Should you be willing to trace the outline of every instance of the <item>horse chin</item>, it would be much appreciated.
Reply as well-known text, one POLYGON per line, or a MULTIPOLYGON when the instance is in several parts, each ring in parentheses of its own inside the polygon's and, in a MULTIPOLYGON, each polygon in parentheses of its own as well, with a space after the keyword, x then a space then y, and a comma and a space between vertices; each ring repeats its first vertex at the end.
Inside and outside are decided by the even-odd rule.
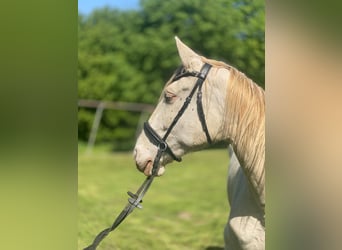
POLYGON ((160 168, 158 170, 157 176, 162 176, 165 172, 165 166, 160 166, 160 168))

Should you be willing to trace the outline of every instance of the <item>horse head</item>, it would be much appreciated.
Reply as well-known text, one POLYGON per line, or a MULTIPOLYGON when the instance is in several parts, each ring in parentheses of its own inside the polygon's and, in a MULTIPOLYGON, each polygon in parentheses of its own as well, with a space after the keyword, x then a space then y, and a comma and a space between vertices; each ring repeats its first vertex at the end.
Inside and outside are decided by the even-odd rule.
MULTIPOLYGON (((179 159, 185 154, 191 151, 199 150, 213 141, 222 140, 222 134, 224 107, 227 85, 221 82, 226 81, 229 77, 229 70, 219 67, 211 67, 207 59, 197 54, 183 43, 176 37, 176 43, 179 55, 183 65, 177 69, 171 78, 166 84, 155 109, 151 115, 146 126, 152 130, 155 135, 151 137, 167 138, 165 142, 169 150, 162 154, 159 160, 160 167, 157 174, 162 175, 165 170, 165 165, 169 163, 174 159, 179 159), (202 79, 201 85, 197 86, 199 79, 202 79), (189 98, 192 92, 193 96, 189 98), (199 96, 198 92, 202 92, 199 96)), ((158 145, 151 140, 149 129, 144 129, 139 136, 136 143, 134 151, 134 155, 137 167, 141 171, 146 175, 152 175, 152 168, 155 158, 158 153, 158 145)))

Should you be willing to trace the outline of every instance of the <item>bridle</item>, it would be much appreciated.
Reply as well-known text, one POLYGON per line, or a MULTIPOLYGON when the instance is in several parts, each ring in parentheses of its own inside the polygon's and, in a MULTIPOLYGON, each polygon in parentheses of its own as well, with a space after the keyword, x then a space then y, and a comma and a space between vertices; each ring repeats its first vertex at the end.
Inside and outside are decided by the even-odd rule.
POLYGON ((205 63, 199 72, 193 71, 186 71, 182 66, 180 73, 175 75, 171 82, 179 80, 180 78, 192 76, 198 78, 193 88, 167 130, 164 136, 160 137, 150 125, 147 120, 144 124, 144 131, 149 140, 158 148, 157 154, 154 160, 152 170, 152 175, 147 177, 144 182, 135 194, 128 192, 129 197, 128 203, 113 223, 111 227, 105 229, 96 236, 92 244, 83 249, 85 250, 95 250, 101 241, 112 231, 119 226, 124 219, 137 207, 142 209, 141 203, 144 196, 158 172, 160 159, 163 153, 167 153, 175 160, 179 162, 182 160, 181 157, 176 156, 168 145, 166 141, 172 130, 189 105, 196 90, 198 90, 197 95, 197 112, 203 130, 207 138, 207 142, 211 145, 212 141, 207 126, 203 109, 202 98, 202 86, 212 66, 209 64, 205 63))
POLYGON ((207 141, 210 145, 212 142, 207 126, 203 109, 202 98, 202 86, 212 66, 206 63, 202 67, 200 72, 192 71, 187 71, 183 69, 180 74, 176 75, 172 80, 172 82, 179 80, 180 78, 192 76, 198 78, 193 88, 175 117, 168 128, 164 136, 161 138, 150 125, 147 121, 144 124, 144 131, 150 142, 154 144, 158 149, 157 154, 154 160, 152 171, 152 175, 156 175, 157 173, 159 162, 161 157, 164 152, 169 154, 173 159, 179 162, 181 161, 181 158, 176 156, 168 145, 166 141, 168 137, 172 130, 179 120, 184 113, 191 101, 193 96, 198 88, 197 97, 197 111, 200 122, 203 130, 207 138, 207 141))

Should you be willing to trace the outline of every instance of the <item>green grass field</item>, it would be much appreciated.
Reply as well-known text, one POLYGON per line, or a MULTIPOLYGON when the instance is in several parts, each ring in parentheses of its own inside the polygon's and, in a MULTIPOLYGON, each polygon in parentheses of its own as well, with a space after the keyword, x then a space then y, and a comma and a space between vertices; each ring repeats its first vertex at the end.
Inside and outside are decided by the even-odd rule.
MULTIPOLYGON (((229 214, 229 209, 226 192, 228 157, 227 150, 223 149, 207 150, 186 155, 181 163, 173 163, 167 166, 165 175, 155 179, 150 189, 144 198, 143 209, 135 209, 118 228, 105 238, 97 249, 130 250, 145 250, 156 249, 160 250, 197 249, 215 250, 223 249, 223 230, 229 214)), ((104 147, 95 148, 92 154, 86 154, 82 144, 79 149, 78 170, 78 190, 79 224, 78 249, 82 249, 91 243, 96 235, 105 228, 109 227, 127 203, 127 190, 135 192, 145 179, 144 175, 137 170, 131 153, 115 153, 104 147)))

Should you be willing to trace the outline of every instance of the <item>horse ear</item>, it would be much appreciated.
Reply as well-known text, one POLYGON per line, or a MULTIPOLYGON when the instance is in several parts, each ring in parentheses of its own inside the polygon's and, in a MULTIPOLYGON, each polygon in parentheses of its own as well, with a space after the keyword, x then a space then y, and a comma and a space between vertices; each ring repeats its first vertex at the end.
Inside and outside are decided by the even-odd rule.
POLYGON ((179 55, 184 66, 188 68, 191 68, 196 65, 193 64, 197 64, 201 62, 201 57, 192 50, 187 46, 176 36, 175 38, 178 51, 179 55))

